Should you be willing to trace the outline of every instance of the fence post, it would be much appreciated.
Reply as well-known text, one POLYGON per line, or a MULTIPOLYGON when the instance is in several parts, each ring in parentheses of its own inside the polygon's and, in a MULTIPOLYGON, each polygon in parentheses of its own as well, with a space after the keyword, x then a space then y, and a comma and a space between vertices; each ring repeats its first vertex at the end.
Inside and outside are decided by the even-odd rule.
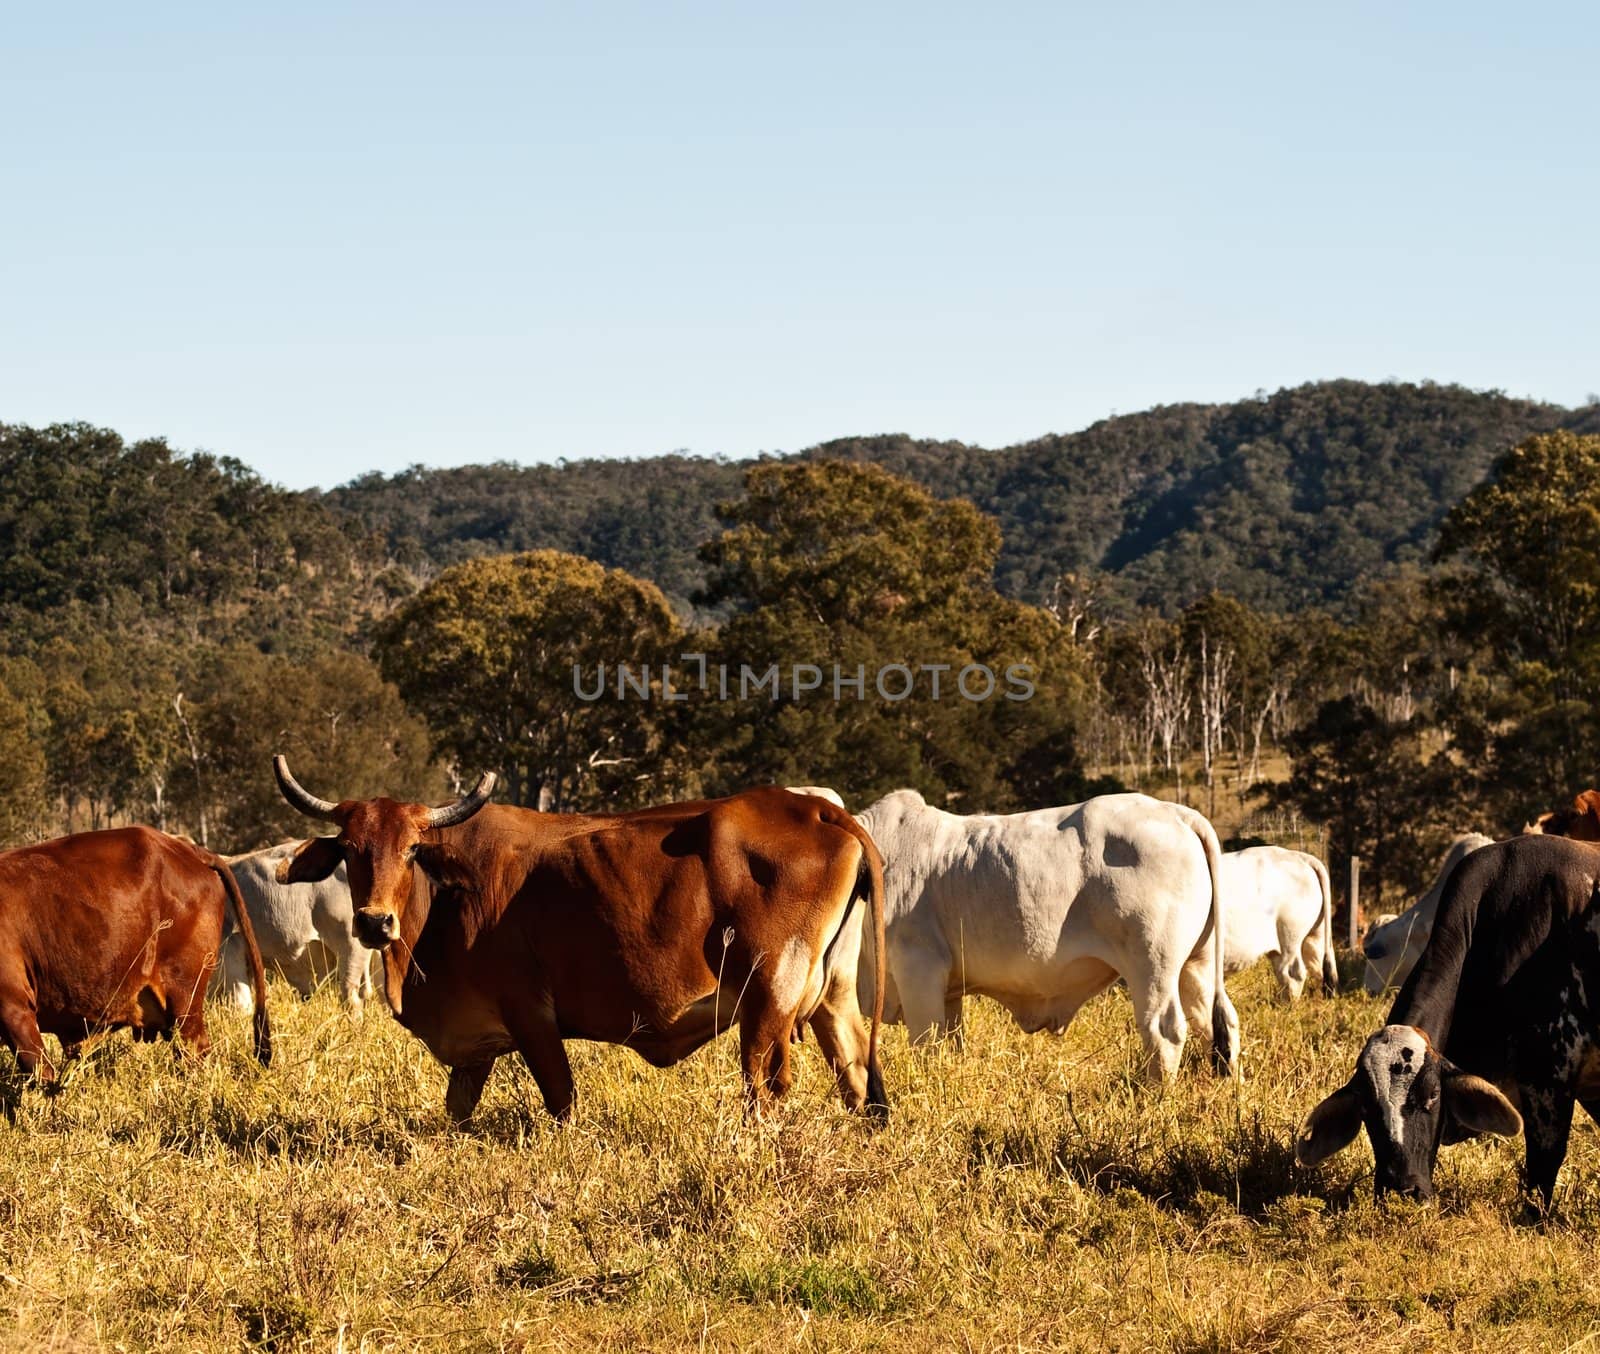
POLYGON ((1360 864, 1360 856, 1352 855, 1349 861, 1349 900, 1348 923, 1348 948, 1353 951, 1359 948, 1360 938, 1358 931, 1360 864))

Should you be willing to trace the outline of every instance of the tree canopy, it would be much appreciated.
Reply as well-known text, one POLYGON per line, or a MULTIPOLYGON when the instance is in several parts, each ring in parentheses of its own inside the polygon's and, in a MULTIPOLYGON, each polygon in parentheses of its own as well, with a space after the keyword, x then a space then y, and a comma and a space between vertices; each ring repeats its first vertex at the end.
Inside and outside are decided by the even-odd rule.
POLYGON ((624 664, 635 674, 675 654, 681 631, 661 592, 653 585, 579 557, 552 551, 533 551, 464 562, 445 571, 387 618, 375 635, 380 667, 434 731, 436 751, 466 776, 491 768, 501 775, 511 802, 555 809, 599 806, 650 776, 644 758, 657 735, 648 711, 611 693, 590 699, 579 692, 593 689, 597 670, 624 664))

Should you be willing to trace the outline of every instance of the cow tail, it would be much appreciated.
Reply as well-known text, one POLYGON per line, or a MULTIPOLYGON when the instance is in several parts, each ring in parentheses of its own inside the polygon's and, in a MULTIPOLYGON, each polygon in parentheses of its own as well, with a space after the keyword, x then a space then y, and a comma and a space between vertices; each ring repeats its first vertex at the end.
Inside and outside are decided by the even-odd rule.
POLYGON ((1338 994, 1339 977, 1334 947, 1331 881, 1325 863, 1318 857, 1308 856, 1318 880, 1322 897, 1320 924, 1322 939, 1322 983, 1324 996, 1332 997, 1338 994))
POLYGON ((255 1055, 262 1066, 269 1066, 272 1058, 271 1033, 267 1007, 266 979, 261 955, 248 911, 230 867, 220 858, 214 856, 207 862, 220 879, 236 925, 243 939, 249 960, 254 998, 253 1030, 255 1055))
POLYGON ((1206 858, 1211 884, 1211 928, 1213 943, 1214 986, 1212 1008, 1212 1064, 1217 1075, 1226 1076, 1233 1074, 1237 1052, 1233 1045, 1227 1014, 1228 1006, 1224 975, 1226 951, 1225 908, 1221 884, 1222 849, 1213 827, 1201 813, 1190 810, 1189 822, 1199 839, 1206 858))
POLYGON ((874 942, 874 995, 871 1027, 868 1046, 866 1112, 879 1123, 887 1121, 889 1109, 878 1053, 879 1038, 882 1026, 887 978, 884 871, 882 857, 871 835, 846 812, 840 812, 843 823, 860 844, 863 853, 861 886, 869 901, 874 942))

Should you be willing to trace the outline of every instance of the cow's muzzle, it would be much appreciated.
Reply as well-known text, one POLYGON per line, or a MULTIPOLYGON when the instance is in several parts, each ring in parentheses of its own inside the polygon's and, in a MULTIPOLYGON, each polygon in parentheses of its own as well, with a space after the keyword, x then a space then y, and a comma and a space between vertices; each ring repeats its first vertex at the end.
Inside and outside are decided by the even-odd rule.
POLYGON ((1375 1198, 1381 1200, 1388 1196, 1396 1196, 1417 1203, 1428 1203, 1435 1197, 1435 1191, 1431 1181, 1412 1175, 1385 1178, 1381 1173, 1375 1183, 1375 1198))
POLYGON ((360 910, 355 913, 353 919, 353 929, 356 939, 364 946, 370 949, 383 949, 398 937, 399 929, 398 920, 394 912, 382 912, 371 910, 360 910))

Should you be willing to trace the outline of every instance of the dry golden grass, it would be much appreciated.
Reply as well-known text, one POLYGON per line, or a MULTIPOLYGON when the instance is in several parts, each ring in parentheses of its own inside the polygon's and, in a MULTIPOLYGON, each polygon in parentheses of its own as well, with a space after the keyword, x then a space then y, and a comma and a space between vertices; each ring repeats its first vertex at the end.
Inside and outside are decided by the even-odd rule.
POLYGON ((170 1049, 111 1038, 54 1099, 20 1087, 7 1059, 0 1089, 15 1112, 0 1128, 0 1325, 6 1346, 49 1349, 732 1348, 1301 1350, 1569 1347, 1600 1329, 1600 1154, 1587 1121, 1576 1133, 1557 1220, 1537 1229, 1517 1224, 1516 1146, 1469 1144, 1446 1151, 1439 1208, 1374 1208, 1365 1141, 1317 1173, 1292 1166, 1290 1136, 1307 1107, 1343 1077, 1384 1007, 1358 994, 1278 1008, 1261 970, 1234 984, 1246 1034, 1246 1079, 1240 1088, 1195 1069, 1165 1095, 1135 1085, 1138 1050, 1120 993, 1099 999, 1063 1038, 1021 1035, 993 1005, 971 1004, 969 1052, 909 1052, 898 1027, 886 1039, 892 1123, 878 1134, 839 1108, 813 1045, 798 1050, 799 1083, 774 1124, 745 1124, 731 1039, 662 1074, 621 1050, 573 1045, 581 1096, 575 1123, 560 1129, 545 1118, 526 1072, 505 1060, 469 1133, 446 1127, 441 1069, 379 1009, 354 1026, 325 994, 302 1005, 275 984, 279 1061, 264 1074, 248 1060, 245 1022, 217 1014, 217 1053, 206 1068, 179 1068, 170 1049))

